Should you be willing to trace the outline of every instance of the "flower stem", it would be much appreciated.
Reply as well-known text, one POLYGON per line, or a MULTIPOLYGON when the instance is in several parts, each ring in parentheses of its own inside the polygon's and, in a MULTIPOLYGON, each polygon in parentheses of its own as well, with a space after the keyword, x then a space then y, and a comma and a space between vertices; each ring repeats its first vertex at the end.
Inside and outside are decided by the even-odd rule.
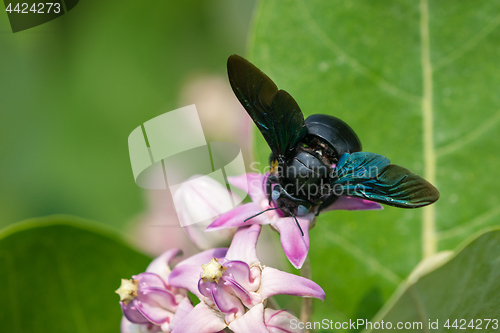
MULTIPOLYGON (((313 312, 313 299, 311 298, 303 297, 302 300, 300 319, 304 324, 308 322, 309 322, 313 312)), ((311 280, 311 270, 309 256, 307 256, 305 261, 301 269, 300 270, 300 275, 310 280, 311 280)), ((308 333, 311 331, 307 330, 308 333)))

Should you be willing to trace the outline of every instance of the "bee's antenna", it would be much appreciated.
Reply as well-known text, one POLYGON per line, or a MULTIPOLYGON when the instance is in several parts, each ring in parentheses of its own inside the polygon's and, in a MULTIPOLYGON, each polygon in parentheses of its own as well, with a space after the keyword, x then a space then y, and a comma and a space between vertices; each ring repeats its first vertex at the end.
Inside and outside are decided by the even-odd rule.
POLYGON ((247 221, 256 217, 268 211, 280 209, 280 207, 272 207, 270 208, 269 208, 250 217, 244 220, 244 222, 248 222, 247 221))
POLYGON ((303 230, 302 229, 295 215, 292 215, 295 220, 296 224, 298 227, 301 233, 302 237, 304 236, 303 230))

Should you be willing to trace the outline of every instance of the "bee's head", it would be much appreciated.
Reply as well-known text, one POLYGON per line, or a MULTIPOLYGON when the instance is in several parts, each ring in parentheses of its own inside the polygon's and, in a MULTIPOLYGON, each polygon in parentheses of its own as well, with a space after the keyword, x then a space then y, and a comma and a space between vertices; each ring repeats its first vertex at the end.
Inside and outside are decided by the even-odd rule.
POLYGON ((271 195, 272 200, 277 208, 278 207, 286 216, 302 216, 307 215, 312 207, 312 204, 307 201, 296 198, 290 195, 281 185, 277 184, 272 190, 271 195))

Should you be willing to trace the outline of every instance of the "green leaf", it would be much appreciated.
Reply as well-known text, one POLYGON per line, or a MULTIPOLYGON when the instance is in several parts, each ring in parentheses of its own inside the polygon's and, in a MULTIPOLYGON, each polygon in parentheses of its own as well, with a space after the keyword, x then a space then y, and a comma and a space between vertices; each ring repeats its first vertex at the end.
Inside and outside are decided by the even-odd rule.
MULTIPOLYGON (((313 277, 325 290, 327 297, 324 304, 316 303, 315 317, 342 321, 363 314, 370 319, 421 259, 438 251, 452 249, 473 232, 496 223, 494 217, 500 215, 499 200, 500 177, 496 177, 500 162, 498 132, 500 125, 500 70, 498 66, 500 34, 500 3, 489 1, 404 1, 290 0, 286 1, 262 0, 257 9, 250 46, 249 59, 296 99, 306 116, 316 113, 332 114, 346 121, 359 134, 364 150, 384 155, 392 161, 423 176, 440 190, 441 198, 436 204, 423 209, 407 210, 389 207, 382 211, 364 212, 331 212, 321 215, 311 233, 310 253, 313 277)), ((265 166, 269 150, 261 136, 257 133, 257 151, 260 160, 265 166)))
POLYGON ((118 332, 121 318, 121 309, 118 302, 120 297, 113 292, 120 286, 120 278, 128 278, 145 270, 151 259, 127 246, 122 240, 113 233, 88 221, 65 216, 52 216, 18 223, 2 230, 0 235, 0 285, 4 287, 0 309, 0 324, 3 332, 27 332, 36 333, 59 332, 83 333, 92 332, 118 332))
MULTIPOLYGON (((411 323, 415 332, 436 332, 449 331, 443 327, 448 322, 450 328, 457 318, 459 328, 463 323, 467 323, 462 327, 467 329, 472 319, 475 329, 480 327, 485 332, 498 331, 498 310, 500 306, 500 287, 498 283, 500 276, 500 230, 496 229, 485 233, 476 238, 451 260, 434 271, 421 277, 414 283, 403 284, 393 298, 371 322, 379 321, 390 322, 394 329, 398 322, 411 323), (490 322, 487 330, 485 319, 496 319, 496 323, 490 322), (422 323, 421 329, 417 329, 418 322, 422 323), (429 322, 433 324, 432 328, 438 329, 429 329, 429 322)), ((373 330, 378 332, 392 330, 385 325, 385 330, 373 330)), ((370 325, 366 332, 371 332, 370 325)))

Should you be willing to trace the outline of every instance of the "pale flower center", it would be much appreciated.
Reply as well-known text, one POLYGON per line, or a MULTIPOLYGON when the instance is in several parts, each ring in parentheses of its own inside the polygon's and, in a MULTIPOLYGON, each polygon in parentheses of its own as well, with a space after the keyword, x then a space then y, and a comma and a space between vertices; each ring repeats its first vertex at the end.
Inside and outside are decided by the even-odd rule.
POLYGON ((201 264, 203 271, 201 275, 201 279, 205 282, 214 282, 218 283, 219 279, 220 279, 227 268, 221 265, 216 258, 213 258, 208 264, 202 265, 201 264))
POLYGON ((115 292, 120 296, 120 300, 126 305, 136 298, 138 296, 137 291, 138 293, 138 285, 139 281, 133 279, 127 280, 129 279, 121 279, 121 285, 115 292))

